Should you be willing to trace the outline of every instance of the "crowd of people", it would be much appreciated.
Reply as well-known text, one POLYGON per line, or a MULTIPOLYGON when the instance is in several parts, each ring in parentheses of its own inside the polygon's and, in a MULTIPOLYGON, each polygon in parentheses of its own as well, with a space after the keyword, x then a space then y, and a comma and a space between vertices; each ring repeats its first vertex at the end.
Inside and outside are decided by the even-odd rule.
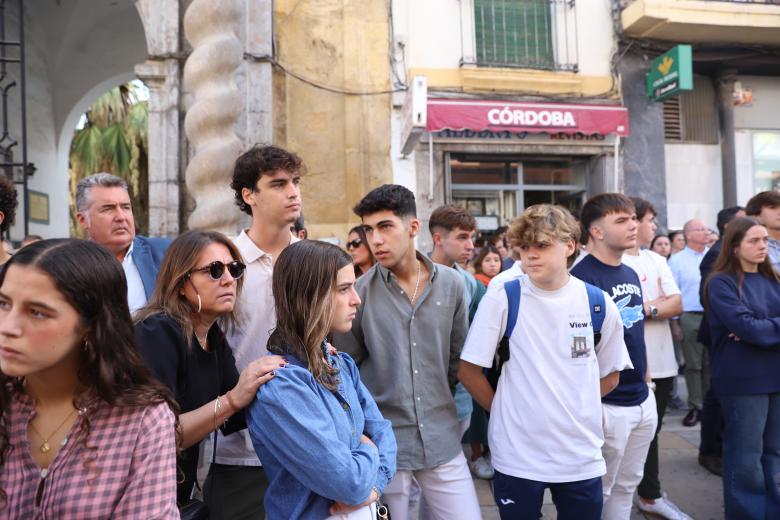
MULTIPOLYGON (((659 477, 658 435, 682 370, 688 391, 686 426, 701 423, 700 464, 722 476, 726 519, 780 519, 780 192, 760 192, 744 207, 720 211, 716 234, 695 218, 679 232, 656 236, 656 211, 648 201, 615 193, 594 195, 576 218, 565 208, 550 204, 531 205, 505 228, 484 236, 476 248, 477 221, 464 208, 448 203, 430 215, 431 252, 415 248, 421 229, 413 193, 400 185, 383 185, 367 193, 353 209, 360 222, 346 237, 346 249, 308 238, 301 214, 300 182, 306 170, 299 156, 275 146, 255 146, 237 159, 231 184, 237 205, 252 221, 236 238, 211 231, 190 230, 172 240, 137 236, 128 187, 122 179, 100 172, 78 182, 75 217, 88 239, 35 239, 6 257, 0 276, 0 515, 4 518, 371 519, 477 519, 482 517, 473 478, 491 479, 501 519, 540 519, 544 492, 549 489, 560 519, 628 520, 637 493, 639 510, 672 520, 690 518, 667 497, 659 477)), ((0 232, 8 231, 17 202, 10 183, 0 183, 0 232)))

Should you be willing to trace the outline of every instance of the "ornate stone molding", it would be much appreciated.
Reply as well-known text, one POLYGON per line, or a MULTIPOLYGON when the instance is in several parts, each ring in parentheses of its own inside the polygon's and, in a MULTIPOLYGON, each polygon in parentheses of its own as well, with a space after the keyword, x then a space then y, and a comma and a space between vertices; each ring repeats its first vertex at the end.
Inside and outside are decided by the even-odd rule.
POLYGON ((189 229, 213 229, 229 234, 235 233, 239 215, 230 185, 234 163, 243 146, 233 130, 243 110, 242 99, 235 85, 234 77, 243 57, 243 46, 237 35, 244 5, 241 0, 194 0, 187 9, 184 18, 184 34, 194 49, 184 65, 184 80, 187 91, 194 92, 194 101, 187 111, 185 119, 185 133, 195 153, 186 169, 186 184, 197 205, 189 220, 189 229))
POLYGON ((144 26, 148 52, 149 56, 163 56, 176 54, 179 50, 179 0, 161 2, 157 0, 136 0, 135 5, 144 26))

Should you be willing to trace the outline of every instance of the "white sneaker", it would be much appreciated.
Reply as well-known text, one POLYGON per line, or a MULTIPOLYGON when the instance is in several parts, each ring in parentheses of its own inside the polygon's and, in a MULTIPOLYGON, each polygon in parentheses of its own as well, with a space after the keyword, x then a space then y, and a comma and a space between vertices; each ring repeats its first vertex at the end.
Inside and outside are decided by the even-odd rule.
POLYGON ((692 517, 683 512, 673 503, 667 498, 665 492, 662 497, 655 500, 654 504, 645 503, 640 499, 637 505, 638 509, 643 512, 653 514, 668 520, 692 520, 692 517))
POLYGON ((469 461, 469 467, 473 475, 478 478, 488 480, 494 478, 494 470, 488 462, 484 457, 480 457, 473 461, 469 461))

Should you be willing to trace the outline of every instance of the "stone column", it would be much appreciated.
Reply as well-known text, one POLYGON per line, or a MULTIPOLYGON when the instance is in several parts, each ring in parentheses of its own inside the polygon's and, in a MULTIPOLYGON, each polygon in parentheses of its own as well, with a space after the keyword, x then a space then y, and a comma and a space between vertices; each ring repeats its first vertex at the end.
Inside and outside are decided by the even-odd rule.
POLYGON ((244 140, 247 149, 256 143, 272 143, 274 139, 273 128, 272 108, 273 104, 272 79, 273 72, 271 60, 273 55, 273 47, 272 43, 273 33, 273 0, 247 0, 246 5, 246 41, 245 46, 248 59, 246 63, 246 126, 244 140))
POLYGON ((187 90, 193 92, 194 100, 185 117, 185 133, 195 153, 186 169, 186 182, 189 192, 195 200, 195 209, 188 221, 189 229, 213 229, 232 235, 236 232, 239 214, 230 185, 234 163, 241 150, 241 143, 233 129, 242 112, 243 104, 233 78, 243 58, 243 48, 237 34, 243 11, 241 0, 193 0, 184 15, 184 33, 193 49, 184 66, 184 80, 187 90))
POLYGON ((737 72, 733 69, 728 69, 720 72, 717 79, 718 108, 719 112, 721 143, 723 200, 723 208, 737 206, 737 180, 735 146, 734 113, 734 106, 733 95, 737 72))
POLYGON ((135 72, 149 89, 148 114, 148 149, 149 215, 149 234, 153 236, 175 236, 179 233, 180 187, 179 169, 180 161, 180 135, 179 112, 180 88, 180 64, 175 58, 174 59, 151 60, 136 66, 135 72))
POLYGON ((179 51, 180 18, 179 1, 135 0, 135 5, 144 26, 148 54, 147 61, 136 66, 135 72, 149 89, 148 119, 149 230, 151 236, 176 236, 180 230, 180 211, 181 159, 180 145, 181 139, 180 120, 180 81, 181 71, 179 51))

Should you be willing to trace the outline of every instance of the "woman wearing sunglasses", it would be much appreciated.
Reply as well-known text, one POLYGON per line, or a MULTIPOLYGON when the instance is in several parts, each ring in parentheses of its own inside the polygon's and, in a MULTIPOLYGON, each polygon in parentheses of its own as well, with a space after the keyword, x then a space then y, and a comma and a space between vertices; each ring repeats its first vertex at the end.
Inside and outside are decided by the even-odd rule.
POLYGON ((352 258, 354 265, 355 276, 358 277, 364 274, 374 265, 376 261, 369 247, 363 226, 356 226, 349 231, 346 249, 352 258))
POLYGON ((180 461, 184 477, 177 490, 177 501, 181 507, 190 501, 198 462, 198 443, 219 427, 225 435, 246 428, 243 410, 253 399, 258 388, 274 376, 274 370, 285 364, 280 356, 267 356, 250 363, 239 376, 232 353, 223 333, 224 328, 235 326, 235 303, 241 289, 245 267, 235 246, 221 233, 206 231, 190 231, 178 237, 170 246, 161 265, 155 290, 147 306, 137 312, 135 334, 147 364, 157 378, 172 390, 180 407, 180 419, 184 452, 180 461))

